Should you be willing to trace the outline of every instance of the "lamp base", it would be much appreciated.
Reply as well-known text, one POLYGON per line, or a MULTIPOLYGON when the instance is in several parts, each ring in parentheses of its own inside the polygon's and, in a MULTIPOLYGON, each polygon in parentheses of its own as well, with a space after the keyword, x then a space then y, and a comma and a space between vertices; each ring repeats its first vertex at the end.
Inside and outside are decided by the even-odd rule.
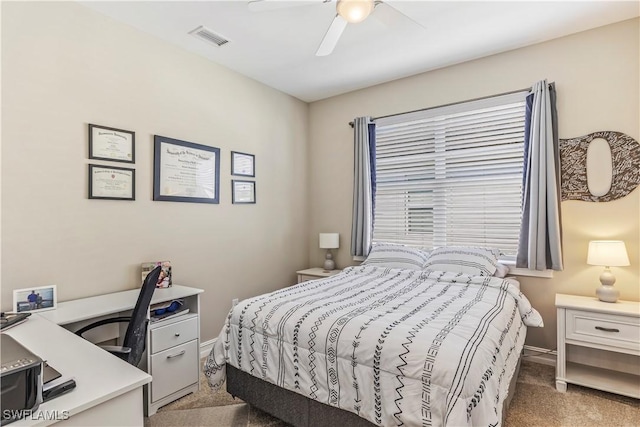
POLYGON ((335 263, 332 258, 333 258, 330 250, 327 250, 326 257, 326 258, 323 265, 323 270, 326 272, 331 271, 335 269, 335 263))
POLYGON ((616 303, 619 297, 620 292, 612 286, 608 285, 603 285, 596 289, 596 294, 600 301, 611 303, 616 303))

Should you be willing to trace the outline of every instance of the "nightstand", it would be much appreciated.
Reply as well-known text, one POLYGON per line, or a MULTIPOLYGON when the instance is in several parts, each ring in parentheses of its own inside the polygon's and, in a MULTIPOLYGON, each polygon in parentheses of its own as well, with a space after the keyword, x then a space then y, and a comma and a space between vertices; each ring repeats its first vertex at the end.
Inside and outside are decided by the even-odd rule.
POLYGON ((625 354, 634 359, 630 365, 640 366, 640 302, 620 301, 616 303, 607 303, 591 297, 556 294, 557 320, 557 347, 556 386, 558 391, 565 392, 569 383, 580 385, 636 398, 640 398, 640 374, 637 370, 633 373, 609 369, 608 359, 612 358, 612 352, 625 354), (586 357, 581 357, 578 363, 567 360, 568 346, 575 346, 581 349, 597 349, 599 356, 590 360, 586 357))
POLYGON ((296 272, 297 274, 297 283, 301 283, 306 281, 329 277, 338 274, 343 270, 337 269, 329 271, 325 271, 321 268, 311 268, 309 269, 301 270, 296 272))

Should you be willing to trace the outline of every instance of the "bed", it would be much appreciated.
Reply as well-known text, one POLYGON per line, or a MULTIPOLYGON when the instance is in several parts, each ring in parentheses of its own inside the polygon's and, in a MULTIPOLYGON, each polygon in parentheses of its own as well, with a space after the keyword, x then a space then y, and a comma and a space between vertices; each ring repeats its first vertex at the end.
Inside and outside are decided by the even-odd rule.
MULTIPOLYGON (((428 265, 418 259, 419 268, 407 268, 410 264, 396 264, 386 261, 347 268, 335 276, 303 283, 242 301, 228 315, 226 323, 205 363, 205 373, 212 388, 216 389, 226 381, 230 393, 294 425, 390 426, 394 425, 421 426, 493 426, 501 424, 505 405, 514 382, 528 326, 542 326, 542 319, 513 282, 481 272, 444 271, 437 260, 428 265)), ((457 270, 448 265, 445 270, 457 270)))

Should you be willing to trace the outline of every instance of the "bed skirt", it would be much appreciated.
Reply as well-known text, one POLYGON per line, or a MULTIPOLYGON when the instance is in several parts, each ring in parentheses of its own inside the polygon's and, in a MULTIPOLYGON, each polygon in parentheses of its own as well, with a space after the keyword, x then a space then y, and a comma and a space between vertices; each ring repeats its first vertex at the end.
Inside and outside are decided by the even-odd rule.
MULTIPOLYGON (((228 393, 243 400, 249 404, 282 420, 296 427, 333 427, 339 425, 353 427, 372 427, 376 425, 358 416, 354 413, 321 403, 289 390, 279 387, 226 364, 226 385, 228 393)), ((510 381, 508 394, 503 405, 502 418, 503 426, 507 411, 514 394, 520 367, 520 358, 513 376, 510 381)))

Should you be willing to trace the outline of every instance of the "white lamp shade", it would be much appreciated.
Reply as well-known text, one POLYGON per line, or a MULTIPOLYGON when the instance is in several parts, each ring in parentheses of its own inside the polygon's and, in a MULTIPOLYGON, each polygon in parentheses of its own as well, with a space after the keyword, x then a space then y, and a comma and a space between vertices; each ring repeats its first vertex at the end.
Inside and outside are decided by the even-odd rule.
POLYGON ((319 233, 319 247, 323 249, 335 249, 339 248, 339 233, 319 233))
POLYGON ((606 266, 628 266, 630 264, 624 241, 590 241, 589 244, 587 264, 591 265, 606 266))
POLYGON ((367 18, 374 8, 374 0, 339 0, 336 7, 337 13, 349 23, 357 23, 362 21, 367 18))

